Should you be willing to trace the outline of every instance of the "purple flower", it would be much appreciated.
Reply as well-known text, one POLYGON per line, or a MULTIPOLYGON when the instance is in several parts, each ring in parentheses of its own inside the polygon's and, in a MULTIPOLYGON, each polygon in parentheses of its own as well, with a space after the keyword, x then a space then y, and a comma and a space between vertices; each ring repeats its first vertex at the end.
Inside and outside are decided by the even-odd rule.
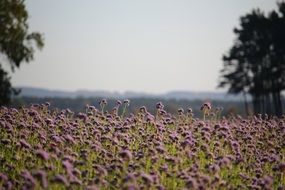
POLYGON ((65 176, 58 174, 55 176, 53 176, 55 177, 51 180, 56 183, 61 183, 65 185, 66 186, 70 185, 69 184, 68 181, 65 176))
POLYGON ((142 113, 147 113, 147 110, 145 106, 143 106, 139 108, 139 111, 142 113))
POLYGON ((159 153, 163 154, 165 152, 165 148, 161 145, 160 145, 156 147, 156 149, 159 153))
POLYGON ((48 118, 46 118, 45 121, 47 125, 52 125, 54 122, 52 119, 48 118))
POLYGON ((75 143, 75 141, 73 137, 70 135, 68 134, 63 137, 65 138, 67 142, 69 142, 73 144, 75 143))
POLYGON ((86 114, 79 112, 81 113, 77 113, 79 114, 77 115, 79 119, 82 119, 85 123, 87 121, 88 117, 86 114))
POLYGON ((284 173, 285 175, 285 162, 280 164, 279 163, 278 170, 284 173))
POLYGON ((220 171, 220 169, 219 165, 215 164, 211 164, 213 165, 209 165, 208 164, 207 169, 210 173, 214 173, 215 174, 220 171))
POLYGON ((118 101, 117 99, 116 104, 118 106, 122 105, 122 103, 119 99, 118 101))
POLYGON ((94 164, 93 168, 96 169, 99 175, 105 177, 103 176, 107 176, 108 173, 106 169, 102 166, 98 164, 94 164))
POLYGON ((179 116, 180 115, 184 113, 184 109, 183 108, 179 108, 178 111, 179 116))
POLYGON ((35 154, 36 152, 36 156, 37 155, 46 161, 48 160, 50 156, 49 153, 41 149, 37 150, 36 150, 35 154))
POLYGON ((37 186, 36 185, 36 181, 34 177, 32 176, 28 170, 24 170, 23 172, 22 170, 21 176, 26 180, 24 181, 29 182, 29 184, 33 187, 37 186))
POLYGON ((156 105, 156 108, 159 109, 163 109, 164 108, 164 104, 163 106, 162 102, 158 102, 156 105))
POLYGON ((27 140, 21 139, 19 142, 22 147, 29 149, 31 148, 31 145, 30 144, 25 141, 27 140))
POLYGON ((67 171, 71 171, 73 169, 73 165, 67 160, 63 160, 65 161, 62 161, 62 164, 67 171))
POLYGON ((45 106, 49 107, 50 106, 50 102, 45 102, 45 106))
POLYGON ((144 182, 145 183, 149 185, 153 183, 153 177, 150 175, 144 173, 140 173, 142 174, 140 175, 142 179, 144 182))
POLYGON ((165 190, 165 187, 162 185, 157 185, 156 188, 158 190, 165 190))
POLYGON ((11 140, 9 139, 2 139, 1 142, 2 144, 6 145, 11 143, 11 140))
POLYGON ((2 173, 0 173, 0 181, 4 182, 8 181, 8 178, 6 174, 2 173))
POLYGON ((123 101, 126 106, 129 106, 130 102, 130 100, 126 99, 123 101))
POLYGON ((128 150, 124 150, 120 152, 119 155, 119 156, 123 158, 124 160, 129 161, 132 159, 132 153, 128 150))
POLYGON ((39 178, 41 182, 41 186, 46 189, 48 187, 48 183, 47 176, 46 172, 42 170, 38 170, 34 172, 33 171, 33 175, 38 178, 39 178))
POLYGON ((189 113, 193 113, 193 112, 192 108, 188 108, 187 111, 189 113))
POLYGON ((123 177, 123 182, 126 183, 135 181, 136 177, 134 173, 131 173, 127 174, 127 175, 124 179, 123 177))
POLYGON ((190 189, 198 189, 198 185, 197 181, 193 178, 192 177, 188 177, 188 179, 186 181, 186 187, 190 189))
POLYGON ((99 190, 99 188, 97 186, 93 185, 92 186, 88 186, 83 190, 99 190))
POLYGON ((102 106, 107 104, 107 100, 105 99, 103 99, 99 102, 100 106, 102 106))
POLYGON ((77 177, 73 175, 69 175, 69 180, 70 184, 78 185, 81 186, 82 185, 82 181, 77 178, 77 177))
POLYGON ((167 172, 168 170, 168 166, 169 165, 165 164, 161 166, 160 169, 162 171, 167 172))
POLYGON ((58 135, 53 135, 51 139, 53 140, 51 141, 54 141, 56 143, 61 143, 62 141, 61 137, 57 136, 58 135))

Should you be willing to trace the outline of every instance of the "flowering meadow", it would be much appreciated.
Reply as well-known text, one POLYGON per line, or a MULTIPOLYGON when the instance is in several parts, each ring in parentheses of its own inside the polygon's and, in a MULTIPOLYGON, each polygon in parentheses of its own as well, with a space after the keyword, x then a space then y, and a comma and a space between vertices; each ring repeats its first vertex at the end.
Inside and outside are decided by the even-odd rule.
POLYGON ((49 108, 49 103, 33 105, 17 109, 0 107, 0 189, 74 189, 91 190, 124 189, 128 190, 143 189, 161 190, 168 189, 285 189, 285 119, 259 115, 246 118, 235 116, 220 118, 220 109, 214 109, 208 102, 201 106, 204 117, 200 119, 194 117, 191 108, 187 110, 179 109, 175 115, 171 115, 164 110, 164 105, 160 102, 156 104, 156 113, 150 114, 146 107, 142 106, 137 113, 127 113, 128 101, 117 101, 117 105, 111 110, 104 110, 107 102, 104 98, 98 105, 92 106, 87 105, 84 113, 75 113, 68 109, 62 110, 53 110, 49 108))

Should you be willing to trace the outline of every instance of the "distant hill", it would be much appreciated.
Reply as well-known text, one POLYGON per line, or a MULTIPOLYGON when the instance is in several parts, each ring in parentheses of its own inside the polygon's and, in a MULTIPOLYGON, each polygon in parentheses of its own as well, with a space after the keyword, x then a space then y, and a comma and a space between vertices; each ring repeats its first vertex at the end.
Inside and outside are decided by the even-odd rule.
POLYGON ((124 93, 113 92, 107 91, 97 91, 83 90, 71 91, 51 90, 42 88, 24 87, 17 87, 21 89, 21 92, 19 96, 44 98, 47 97, 76 98, 78 97, 89 98, 93 97, 116 98, 120 99, 127 98, 157 98, 170 99, 174 99, 181 100, 179 99, 192 100, 204 100, 211 99, 209 100, 230 101, 239 101, 243 100, 241 95, 229 95, 225 93, 221 92, 204 92, 182 91, 171 91, 167 93, 163 94, 151 94, 143 93, 128 91, 124 93))
POLYGON ((168 99, 170 98, 177 99, 196 100, 204 100, 211 99, 209 100, 227 101, 243 101, 243 97, 240 95, 230 95, 226 93, 222 92, 201 92, 183 91, 173 91, 169 92, 164 95, 163 96, 168 99))

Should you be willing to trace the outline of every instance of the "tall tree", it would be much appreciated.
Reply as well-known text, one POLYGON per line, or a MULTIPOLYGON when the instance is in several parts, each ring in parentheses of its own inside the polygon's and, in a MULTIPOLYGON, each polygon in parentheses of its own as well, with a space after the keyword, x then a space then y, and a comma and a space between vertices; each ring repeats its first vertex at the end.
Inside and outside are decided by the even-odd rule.
MULTIPOLYGON (((35 48, 41 49, 44 45, 43 38, 41 34, 36 32, 28 32, 28 18, 29 16, 25 6, 25 0, 1 0, 0 3, 0 57, 2 62, 7 62, 11 65, 11 69, 14 73, 15 68, 19 68, 22 62, 30 62, 34 57, 34 52, 35 48)), ((8 104, 10 101, 11 95, 15 94, 15 91, 12 87, 7 72, 0 66, 0 98, 1 100, 0 105, 8 104)))
POLYGON ((223 70, 221 70, 221 80, 219 86, 222 87, 228 86, 228 93, 247 93, 252 96, 254 109, 255 113, 262 113, 275 114, 279 116, 282 114, 281 92, 284 90, 284 77, 285 71, 284 67, 285 63, 284 38, 285 27, 284 16, 285 3, 279 3, 278 6, 279 7, 278 12, 272 11, 267 16, 258 9, 240 18, 240 27, 234 29, 234 32, 237 36, 233 46, 230 50, 229 53, 223 56, 224 66, 223 70))

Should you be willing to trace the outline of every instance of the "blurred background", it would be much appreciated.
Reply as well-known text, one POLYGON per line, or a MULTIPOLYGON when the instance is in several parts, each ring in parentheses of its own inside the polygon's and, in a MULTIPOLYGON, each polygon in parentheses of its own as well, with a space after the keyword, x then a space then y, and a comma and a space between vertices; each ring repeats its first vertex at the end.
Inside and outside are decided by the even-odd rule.
POLYGON ((130 110, 135 112, 143 104, 154 110, 156 101, 163 101, 168 111, 175 113, 179 107, 187 108, 192 107, 198 117, 201 104, 205 101, 210 101, 215 106, 224 107, 223 114, 234 113, 244 115, 256 113, 265 113, 281 116, 284 109, 284 100, 282 94, 284 87, 285 54, 284 41, 284 2, 271 0, 223 0, 219 1, 203 0, 148 0, 140 1, 126 0, 120 1, 112 0, 60 1, 52 0, 46 1, 30 0, 20 1, 2 0, 1 5, 0 57, 2 75, 1 105, 19 106, 49 101, 54 108, 69 108, 81 112, 87 104, 99 106, 98 101, 102 98, 108 98, 110 108, 115 105, 115 99, 131 99, 130 110))

